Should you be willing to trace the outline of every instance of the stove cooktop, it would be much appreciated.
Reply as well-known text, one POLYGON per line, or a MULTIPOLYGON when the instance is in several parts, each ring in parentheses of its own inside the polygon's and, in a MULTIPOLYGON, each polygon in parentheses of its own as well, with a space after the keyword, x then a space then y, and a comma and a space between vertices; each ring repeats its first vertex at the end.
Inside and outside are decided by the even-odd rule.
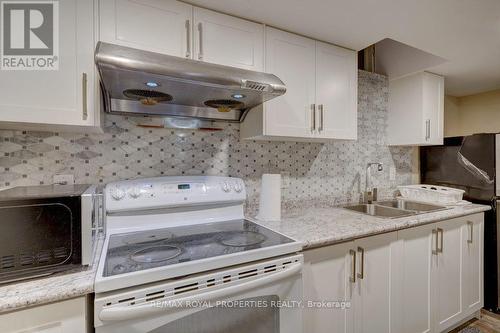
POLYGON ((167 266, 204 259, 212 258, 285 244, 295 242, 294 240, 247 220, 233 220, 229 221, 167 228, 111 235, 109 241, 103 273, 104 277, 114 276, 126 273, 141 271, 153 268, 167 266))

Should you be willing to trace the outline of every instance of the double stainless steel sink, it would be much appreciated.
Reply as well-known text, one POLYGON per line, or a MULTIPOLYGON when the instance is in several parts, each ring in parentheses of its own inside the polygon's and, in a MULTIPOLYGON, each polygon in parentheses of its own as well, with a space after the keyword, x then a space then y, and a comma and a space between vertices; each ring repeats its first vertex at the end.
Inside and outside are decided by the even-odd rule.
POLYGON ((448 209, 448 207, 418 202, 399 199, 394 200, 378 201, 371 204, 362 204, 352 205, 344 207, 346 209, 372 216, 390 218, 396 218, 432 212, 448 209))

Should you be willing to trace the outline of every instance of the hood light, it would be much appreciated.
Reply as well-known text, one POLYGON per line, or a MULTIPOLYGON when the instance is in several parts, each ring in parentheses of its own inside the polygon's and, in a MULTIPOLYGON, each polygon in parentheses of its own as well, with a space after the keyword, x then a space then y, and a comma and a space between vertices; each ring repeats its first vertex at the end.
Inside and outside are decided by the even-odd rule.
POLYGON ((242 94, 234 94, 230 96, 236 99, 241 99, 247 96, 244 95, 242 94))
POLYGON ((145 85, 151 88, 155 88, 159 86, 160 84, 155 82, 149 81, 151 82, 146 82, 145 85))

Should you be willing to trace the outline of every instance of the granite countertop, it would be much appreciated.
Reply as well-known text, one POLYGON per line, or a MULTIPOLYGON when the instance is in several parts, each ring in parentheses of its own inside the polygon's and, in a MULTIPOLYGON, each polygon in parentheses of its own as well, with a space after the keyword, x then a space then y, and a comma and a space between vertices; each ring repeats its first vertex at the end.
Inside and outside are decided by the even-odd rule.
POLYGON ((0 286, 0 313, 16 310, 20 310, 27 307, 49 303, 68 299, 93 293, 94 291, 94 281, 103 244, 103 238, 99 238, 97 242, 92 265, 69 271, 62 272, 45 277, 33 279, 21 282, 0 286))
POLYGON ((453 206, 446 210, 392 219, 374 217, 351 211, 338 207, 322 208, 311 207, 306 209, 302 208, 288 208, 283 211, 281 221, 262 221, 253 219, 258 223, 304 243, 304 249, 307 249, 329 245, 367 236, 388 232, 467 215, 482 212, 489 210, 490 206, 471 204, 453 206))

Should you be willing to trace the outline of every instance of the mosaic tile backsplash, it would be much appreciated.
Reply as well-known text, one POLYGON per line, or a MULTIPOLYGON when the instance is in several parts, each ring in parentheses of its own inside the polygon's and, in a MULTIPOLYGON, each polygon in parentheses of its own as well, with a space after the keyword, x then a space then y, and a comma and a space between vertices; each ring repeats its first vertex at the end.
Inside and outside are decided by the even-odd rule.
POLYGON ((104 134, 87 134, 17 131, 0 131, 0 188, 25 185, 52 184, 54 174, 73 174, 76 183, 104 183, 117 180, 168 175, 223 175, 243 178, 247 186, 248 200, 252 203, 259 199, 260 178, 263 173, 281 173, 283 177, 283 201, 306 201, 335 204, 357 201, 365 186, 365 170, 367 162, 383 162, 384 172, 373 171, 375 184, 384 196, 392 195, 397 185, 412 183, 412 157, 414 147, 387 147, 387 125, 388 81, 385 76, 360 71, 358 82, 358 141, 334 141, 327 143, 265 142, 253 141, 239 141, 239 124, 221 124, 222 131, 213 132, 192 130, 154 129, 135 126, 138 118, 106 115, 104 134), (389 181, 390 166, 396 168, 396 180, 389 181))

